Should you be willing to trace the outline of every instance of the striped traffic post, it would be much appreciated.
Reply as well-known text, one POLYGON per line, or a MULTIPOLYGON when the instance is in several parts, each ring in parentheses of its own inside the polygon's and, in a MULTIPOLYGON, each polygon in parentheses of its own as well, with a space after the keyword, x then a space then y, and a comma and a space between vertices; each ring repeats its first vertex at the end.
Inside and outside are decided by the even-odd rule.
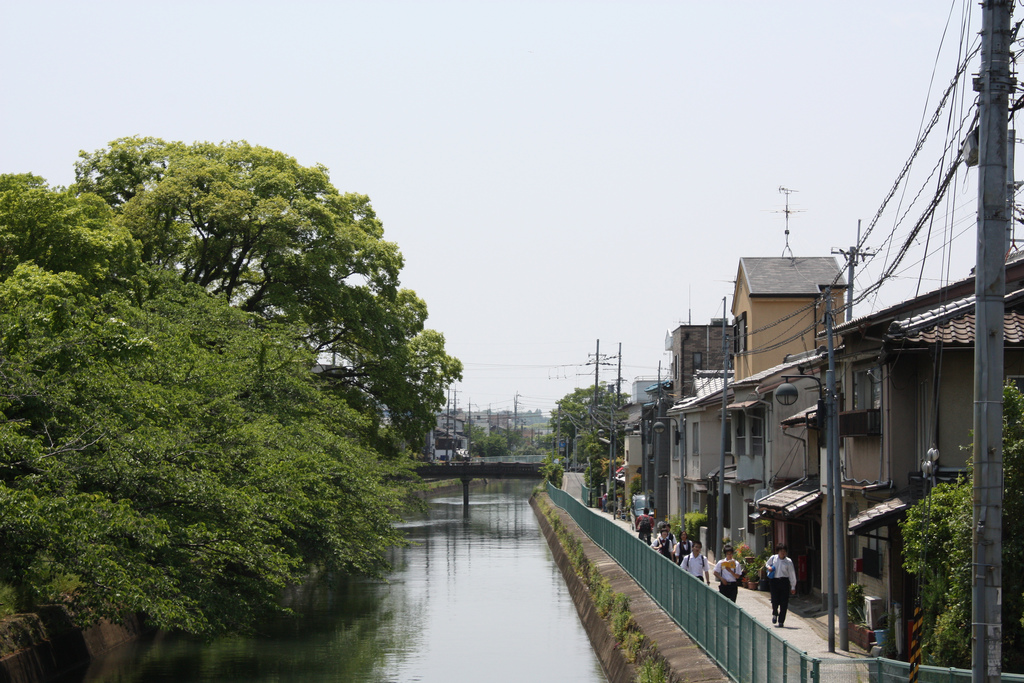
POLYGON ((921 636, 923 624, 922 612, 919 604, 914 606, 913 619, 911 626, 909 683, 918 683, 918 675, 921 662, 921 636))

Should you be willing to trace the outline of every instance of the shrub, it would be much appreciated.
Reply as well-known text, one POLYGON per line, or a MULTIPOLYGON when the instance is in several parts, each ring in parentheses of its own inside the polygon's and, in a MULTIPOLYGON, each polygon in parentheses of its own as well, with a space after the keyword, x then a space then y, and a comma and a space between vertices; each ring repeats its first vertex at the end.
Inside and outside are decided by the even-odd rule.
POLYGON ((638 683, 664 683, 668 680, 664 662, 660 660, 655 661, 653 658, 647 658, 639 668, 637 675, 637 679, 638 683))
POLYGON ((0 583, 0 618, 16 613, 18 611, 17 598, 17 590, 12 586, 5 583, 0 583))
POLYGON ((864 587, 859 584, 849 584, 847 591, 847 602, 848 614, 850 621, 859 624, 864 624, 865 620, 864 611, 864 587))
POLYGON ((688 536, 693 540, 700 540, 700 527, 708 525, 708 514, 701 512, 691 512, 684 514, 685 526, 688 536))

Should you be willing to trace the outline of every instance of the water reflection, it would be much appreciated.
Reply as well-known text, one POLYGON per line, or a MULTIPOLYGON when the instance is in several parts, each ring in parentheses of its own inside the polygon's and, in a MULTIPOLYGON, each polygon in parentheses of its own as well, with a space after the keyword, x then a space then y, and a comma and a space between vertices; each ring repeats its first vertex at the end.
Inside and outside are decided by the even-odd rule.
POLYGON ((269 623, 258 637, 225 639, 207 643, 162 633, 117 649, 61 683, 307 682, 312 683, 410 681, 485 681, 556 680, 569 683, 605 680, 527 502, 532 482, 492 483, 471 493, 470 519, 463 519, 462 495, 433 498, 428 512, 402 525, 413 545, 390 552, 394 570, 386 582, 319 576, 288 592, 284 599, 297 616, 269 623))

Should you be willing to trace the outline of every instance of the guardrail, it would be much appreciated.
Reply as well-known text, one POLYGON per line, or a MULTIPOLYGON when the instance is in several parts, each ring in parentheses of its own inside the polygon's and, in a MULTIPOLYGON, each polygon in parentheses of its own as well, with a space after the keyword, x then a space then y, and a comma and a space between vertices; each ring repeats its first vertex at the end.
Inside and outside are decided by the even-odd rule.
MULTIPOLYGON (((909 663, 881 658, 814 658, 794 647, 731 601, 650 548, 633 534, 610 520, 593 512, 569 494, 548 484, 547 491, 553 503, 567 512, 588 536, 621 566, 680 627, 733 679, 742 683, 806 683, 826 681, 830 683, 893 683, 909 680, 909 663)), ((972 673, 968 670, 921 666, 918 675, 918 683, 969 683, 972 673)), ((1024 674, 1002 674, 1004 683, 1024 683, 1024 674)))

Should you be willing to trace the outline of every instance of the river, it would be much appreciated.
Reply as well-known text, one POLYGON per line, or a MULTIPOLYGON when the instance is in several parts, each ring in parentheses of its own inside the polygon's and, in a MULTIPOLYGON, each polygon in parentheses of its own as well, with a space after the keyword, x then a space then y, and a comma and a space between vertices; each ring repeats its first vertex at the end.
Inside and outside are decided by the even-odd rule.
POLYGON ((603 682, 605 678, 527 500, 535 481, 493 481, 471 491, 469 520, 463 518, 461 494, 431 498, 428 512, 408 519, 403 525, 413 546, 389 551, 393 569, 386 581, 321 577, 289 592, 284 599, 297 615, 264 625, 258 637, 222 639, 208 644, 178 635, 159 633, 115 649, 59 683, 330 683, 526 681, 603 682))

